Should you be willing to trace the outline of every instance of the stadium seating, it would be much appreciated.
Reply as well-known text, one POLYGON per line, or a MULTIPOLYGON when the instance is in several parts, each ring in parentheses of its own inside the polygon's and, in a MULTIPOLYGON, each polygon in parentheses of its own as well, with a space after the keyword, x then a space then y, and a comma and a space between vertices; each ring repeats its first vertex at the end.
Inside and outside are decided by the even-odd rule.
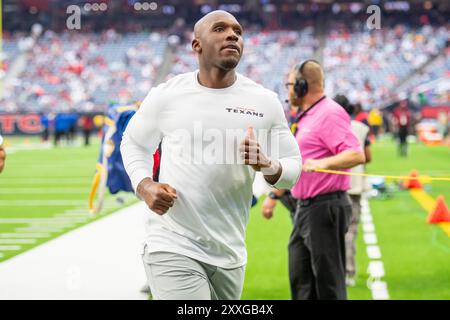
POLYGON ((120 35, 110 31, 102 34, 57 34, 50 32, 45 33, 43 37, 39 38, 27 56, 28 62, 26 66, 8 88, 10 92, 9 99, 5 104, 10 104, 9 111, 34 111, 57 112, 75 109, 81 111, 89 111, 100 110, 110 102, 119 102, 124 103, 143 98, 152 86, 156 71, 163 59, 163 54, 166 47, 166 38, 156 33, 150 34, 143 33, 120 35))
MULTIPOLYGON (((448 30, 444 27, 396 25, 378 30, 370 31, 365 28, 346 26, 343 22, 335 21, 330 24, 323 44, 320 48, 313 27, 306 27, 299 31, 276 31, 268 32, 252 30, 245 34, 245 54, 239 66, 238 71, 279 94, 282 100, 286 97, 285 80, 290 66, 322 53, 326 76, 326 90, 328 95, 346 94, 352 102, 360 102, 367 108, 381 106, 393 96, 392 88, 402 79, 411 78, 401 88, 409 88, 421 83, 441 77, 449 67, 449 54, 438 58, 415 76, 410 77, 432 58, 441 53, 448 39, 448 30)), ((99 33, 56 33, 48 31, 38 38, 31 51, 25 54, 28 63, 19 74, 7 84, 5 98, 1 105, 2 110, 12 112, 18 111, 53 112, 67 111, 75 109, 81 111, 102 111, 109 102, 127 103, 143 99, 160 74, 164 59, 170 58, 168 72, 162 74, 163 80, 197 68, 196 58, 189 42, 179 44, 173 55, 165 55, 168 44, 168 33, 135 33, 119 34, 112 29, 99 33)), ((10 64, 12 59, 20 54, 17 41, 5 41, 6 69, 10 64)))
POLYGON ((436 55, 443 49, 448 38, 448 32, 445 27, 436 28, 429 26, 414 28, 402 25, 371 31, 366 29, 362 31, 351 31, 343 25, 337 25, 332 28, 327 37, 326 46, 324 50, 326 75, 327 79, 327 92, 331 95, 338 93, 345 94, 353 101, 358 101, 367 107, 381 106, 394 94, 390 89, 399 81, 418 69, 431 58, 436 55))

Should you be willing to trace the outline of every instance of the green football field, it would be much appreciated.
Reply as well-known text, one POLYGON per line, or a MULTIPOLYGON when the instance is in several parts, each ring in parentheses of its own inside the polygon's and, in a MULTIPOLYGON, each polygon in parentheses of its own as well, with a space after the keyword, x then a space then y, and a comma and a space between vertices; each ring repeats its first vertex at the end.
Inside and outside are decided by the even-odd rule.
POLYGON ((76 228, 100 218, 124 206, 136 202, 135 198, 129 194, 121 194, 119 198, 108 196, 105 200, 104 210, 100 216, 93 216, 89 214, 87 203, 99 150, 99 143, 97 139, 90 147, 63 145, 57 148, 41 145, 37 138, 5 138, 6 144, 11 146, 7 150, 8 154, 4 172, 0 176, 0 262, 76 228))
MULTIPOLYGON (((386 275, 383 279, 387 284, 389 295, 392 299, 450 299, 450 238, 439 226, 431 226, 426 223, 427 213, 411 196, 408 191, 397 190, 387 199, 370 199, 370 205, 386 275)), ((248 232, 248 250, 249 257, 243 299, 290 299, 288 278, 287 248, 291 227, 289 214, 282 206, 278 206, 273 219, 269 221, 262 219, 259 206, 252 211, 248 232)), ((373 155, 373 163, 368 166, 368 171, 375 174, 398 175, 408 175, 412 169, 416 169, 420 174, 434 176, 450 176, 450 149, 446 147, 428 147, 416 144, 411 146, 409 159, 402 159, 397 157, 395 145, 389 139, 377 143, 372 147, 373 155)), ((357 244, 357 285, 348 289, 349 299, 373 299, 367 284, 368 276, 367 270, 368 262, 365 246, 360 228, 357 244)), ((450 182, 436 182, 425 186, 425 190, 434 198, 443 194, 450 205, 450 182)))
MULTIPOLYGON (((62 146, 58 148, 43 148, 37 139, 9 138, 7 143, 11 146, 6 169, 0 177, 0 262, 71 230, 105 216, 136 201, 131 194, 121 194, 119 198, 110 196, 106 200, 106 208, 100 217, 90 217, 87 210, 87 199, 95 167, 99 146, 97 141, 91 147, 77 146, 62 146)), ((431 226, 426 223, 427 212, 411 197, 408 191, 396 190, 387 199, 370 199, 370 205, 386 274, 383 278, 387 285, 391 299, 450 299, 450 237, 438 226, 431 226)), ((291 228, 289 214, 282 206, 278 207, 274 218, 269 221, 263 219, 260 213, 261 198, 258 204, 252 211, 247 235, 248 261, 243 299, 290 299, 287 264, 287 246, 291 228)), ((419 174, 435 176, 450 176, 450 149, 445 147, 427 147, 417 144, 411 146, 409 159, 401 159, 397 157, 394 144, 388 139, 373 145, 373 162, 368 168, 371 173, 394 175, 407 175, 413 169, 418 170, 419 174)), ((368 277, 367 268, 369 262, 364 241, 359 235, 357 246, 357 285, 349 290, 349 299, 373 299, 367 284, 368 277)), ((450 204, 450 182, 437 182, 425 186, 425 190, 434 198, 442 194, 450 204)))

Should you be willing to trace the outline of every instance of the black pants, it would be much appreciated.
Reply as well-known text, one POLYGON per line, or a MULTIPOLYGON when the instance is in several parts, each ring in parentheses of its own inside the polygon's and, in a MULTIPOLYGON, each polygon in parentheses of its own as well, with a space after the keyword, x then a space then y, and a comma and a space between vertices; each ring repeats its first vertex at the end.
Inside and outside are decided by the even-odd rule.
POLYGON ((84 140, 85 141, 84 144, 85 146, 89 146, 90 144, 90 140, 91 130, 83 130, 84 140))
POLYGON ((402 157, 407 157, 407 150, 408 142, 407 144, 408 128, 406 127, 400 127, 398 133, 399 142, 399 146, 398 151, 399 149, 399 155, 402 157))
POLYGON ((345 279, 346 262, 345 249, 345 235, 351 220, 352 210, 351 202, 346 192, 339 192, 331 194, 322 195, 317 199, 298 204, 294 222, 294 226, 289 245, 289 273, 292 299, 297 300, 343 300, 347 299, 345 279))

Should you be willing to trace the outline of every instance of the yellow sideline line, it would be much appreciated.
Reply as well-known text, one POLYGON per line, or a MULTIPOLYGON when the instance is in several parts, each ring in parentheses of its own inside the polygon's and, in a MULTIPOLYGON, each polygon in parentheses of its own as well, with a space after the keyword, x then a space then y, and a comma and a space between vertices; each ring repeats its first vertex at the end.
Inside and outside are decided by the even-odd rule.
MULTIPOLYGON (((410 192, 411 196, 429 213, 433 210, 435 206, 436 200, 432 198, 429 194, 424 191, 420 189, 411 189, 410 192)), ((445 222, 443 223, 439 223, 439 225, 450 238, 450 222, 445 222)))

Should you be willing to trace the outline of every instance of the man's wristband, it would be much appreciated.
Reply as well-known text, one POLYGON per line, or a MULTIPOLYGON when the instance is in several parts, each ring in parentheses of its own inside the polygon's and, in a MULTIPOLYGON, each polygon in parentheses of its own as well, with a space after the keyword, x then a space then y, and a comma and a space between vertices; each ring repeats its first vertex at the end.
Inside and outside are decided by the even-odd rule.
POLYGON ((280 198, 275 192, 271 191, 270 193, 269 191, 268 197, 274 200, 279 200, 280 198))

